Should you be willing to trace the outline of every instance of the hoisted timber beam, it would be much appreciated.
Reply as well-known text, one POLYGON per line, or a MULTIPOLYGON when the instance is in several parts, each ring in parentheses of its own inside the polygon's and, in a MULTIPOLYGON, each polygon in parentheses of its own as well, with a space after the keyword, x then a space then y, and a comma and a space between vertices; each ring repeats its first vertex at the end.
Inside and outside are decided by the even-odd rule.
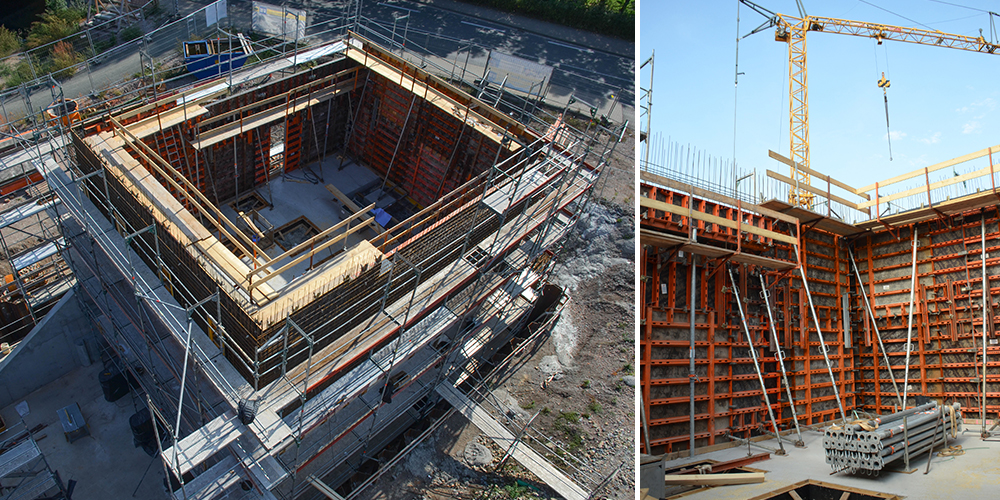
POLYGON ((838 180, 831 178, 830 176, 811 169, 791 160, 769 149, 769 157, 796 169, 807 173, 816 178, 827 181, 831 184, 864 198, 870 200, 870 195, 862 191, 852 187, 838 180))
POLYGON ((859 204, 852 202, 829 193, 826 191, 815 187, 808 184, 798 183, 794 180, 790 178, 769 170, 767 170, 766 175, 771 178, 775 179, 797 188, 826 198, 830 201, 834 201, 859 211, 867 213, 870 218, 870 209, 860 207, 859 204))
POLYGON ((943 180, 919 186, 890 195, 886 196, 878 196, 873 200, 860 203, 858 206, 864 208, 901 199, 909 196, 952 185, 975 178, 993 174, 995 170, 995 166, 988 166, 981 169, 956 176, 950 177, 943 180))
POLYGON ((767 388, 763 378, 757 356, 756 350, 742 306, 742 299, 739 294, 739 290, 731 269, 727 269, 733 288, 733 293, 736 300, 745 335, 749 346, 752 359, 758 380, 761 386, 762 394, 774 431, 779 446, 779 450, 778 454, 782 455, 786 454, 784 449, 780 431, 777 425, 767 392, 767 388))

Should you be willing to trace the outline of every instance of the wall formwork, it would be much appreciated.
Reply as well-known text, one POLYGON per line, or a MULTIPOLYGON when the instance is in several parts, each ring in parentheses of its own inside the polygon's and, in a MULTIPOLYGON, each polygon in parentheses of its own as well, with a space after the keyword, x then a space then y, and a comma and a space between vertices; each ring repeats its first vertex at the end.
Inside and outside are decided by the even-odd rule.
MULTIPOLYGON (((978 416, 982 410, 984 341, 987 372, 1000 367, 1000 334, 997 330, 999 288, 994 279, 1000 272, 1000 214, 996 205, 987 203, 985 207, 941 213, 902 225, 874 225, 843 235, 805 227, 798 237, 805 269, 844 409, 884 414, 898 410, 906 378, 908 401, 935 399, 942 403, 960 402, 969 414, 978 416), (866 294, 877 323, 873 325, 861 293, 866 294), (908 374, 906 368, 908 332, 912 343, 908 374), (989 292, 984 303, 983 258, 989 292), (855 275, 848 249, 853 252, 860 280, 855 275), (912 323, 908 311, 913 296, 912 323), (915 261, 916 281, 910 279, 915 261)), ((776 360, 776 350, 782 348, 800 426, 829 421, 840 416, 798 269, 781 271, 698 257, 696 270, 695 329, 695 447, 700 448, 727 443, 727 432, 742 438, 758 435, 771 428, 725 267, 733 269, 746 309, 749 329, 760 354, 764 382, 781 430, 792 429, 791 411, 776 360), (773 342, 757 275, 766 275, 778 342, 773 342)), ((641 370, 644 405, 649 419, 651 452, 660 454, 689 448, 689 366, 690 254, 665 245, 643 243, 641 263, 641 370)), ((642 207, 640 227, 675 235, 689 235, 690 221, 696 222, 698 242, 733 251, 758 256, 797 263, 792 245, 673 213, 642 207)), ((781 231, 782 221, 677 191, 643 183, 641 196, 734 221, 742 214, 744 224, 781 231)), ((1000 409, 1000 376, 986 375, 986 418, 996 418, 1000 409)))

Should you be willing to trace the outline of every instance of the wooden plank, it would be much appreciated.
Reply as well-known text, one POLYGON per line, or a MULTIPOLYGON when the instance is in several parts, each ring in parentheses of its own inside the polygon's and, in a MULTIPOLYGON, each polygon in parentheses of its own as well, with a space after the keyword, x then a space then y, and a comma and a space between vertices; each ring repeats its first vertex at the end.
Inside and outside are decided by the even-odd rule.
POLYGON ((695 196, 713 200, 735 207, 739 205, 741 209, 754 212, 793 224, 797 223, 797 219, 788 215, 762 206, 746 203, 740 204, 739 200, 664 177, 644 171, 640 171, 640 178, 645 181, 655 183, 668 188, 683 191, 691 194, 695 196))
MULTIPOLYGON (((974 159, 988 155, 992 151, 1000 151, 1000 145, 996 145, 991 147, 936 164, 926 167, 927 172, 933 172, 974 159)), ((886 186, 905 180, 920 176, 925 174, 925 169, 921 168, 908 173, 899 175, 878 183, 880 189, 886 186)), ((872 184, 861 188, 858 190, 866 192, 876 189, 876 185, 872 184)))
POLYGON ((735 221, 679 206, 662 202, 645 197, 640 197, 640 204, 642 207, 649 208, 692 218, 731 228, 740 230, 776 240, 797 245, 798 239, 791 236, 760 228, 750 224, 739 224, 735 221))
MULTIPOLYGON (((188 96, 202 91, 211 88, 215 82, 210 82, 200 86, 192 88, 180 93, 175 93, 160 99, 154 102, 123 113, 115 117, 118 121, 125 121, 144 112, 149 111, 165 103, 185 98, 188 96)), ((198 103, 209 100, 221 94, 228 92, 228 87, 206 95, 187 104, 198 103)))
MULTIPOLYGON (((855 203, 831 194, 828 195, 827 192, 808 184, 798 183, 797 187, 833 201, 840 203, 848 207, 864 212, 869 212, 855 203)), ((791 186, 796 186, 796 182, 790 178, 781 175, 769 170, 766 171, 767 176, 786 183, 791 186)))
POLYGON ((354 78, 323 89, 310 97, 302 96, 292 101, 293 105, 288 107, 282 106, 273 107, 259 113, 253 114, 219 127, 211 129, 199 134, 191 145, 196 149, 201 150, 250 130, 280 119, 284 119, 286 115, 290 115, 311 107, 344 92, 351 90, 354 84, 354 78))
POLYGON ((244 254, 251 258, 255 255, 267 255, 226 217, 222 213, 213 203, 184 176, 178 172, 165 160, 152 150, 143 142, 137 139, 113 117, 109 117, 109 121, 122 132, 123 136, 130 136, 132 144, 140 147, 135 151, 139 153, 150 163, 150 166, 154 168, 179 191, 187 193, 190 200, 195 201, 195 197, 200 201, 199 208, 202 212, 209 213, 204 207, 210 208, 218 220, 212 217, 207 217, 221 232, 226 233, 222 228, 220 222, 227 225, 251 247, 255 249, 255 252, 250 252, 238 241, 230 235, 226 234, 228 238, 236 244, 244 254), (180 179, 187 188, 186 190, 177 185, 174 177, 180 179), (150 156, 142 154, 141 149, 150 156), (164 169, 171 174, 165 173, 164 169))
POLYGON ((761 472, 754 472, 750 473, 732 473, 710 474, 686 475, 673 475, 665 476, 665 482, 666 486, 685 485, 711 486, 761 483, 765 481, 765 474, 761 472))
MULTIPOLYGON (((360 71, 360 67, 354 67, 333 74, 316 81, 309 82, 287 91, 262 100, 256 100, 249 104, 202 121, 198 124, 201 129, 216 122, 224 120, 248 110, 265 106, 273 102, 284 99, 291 94, 301 92, 308 90, 311 92, 311 87, 314 87, 352 72, 356 73, 360 71)), ((326 87, 317 90, 324 90, 326 87)))
POLYGON ((248 279, 253 275, 257 274, 277 262, 294 254, 305 250, 305 248, 310 247, 323 238, 348 224, 357 217, 372 209, 376 205, 373 203, 366 208, 364 212, 358 211, 346 219, 323 231, 315 236, 299 244, 278 256, 271 259, 258 268, 246 274, 245 278, 248 279))
MULTIPOLYGON (((374 203, 363 211, 361 208, 348 197, 332 184, 328 184, 324 187, 342 203, 348 207, 349 211, 356 215, 360 213, 366 213, 374 208, 374 203)), ((371 225, 378 235, 386 231, 377 222, 371 223, 371 225)))
POLYGON ((933 209, 929 207, 911 210, 883 217, 879 220, 870 220, 857 223, 856 227, 863 230, 877 230, 883 227, 882 222, 894 226, 900 226, 940 218, 939 212, 948 215, 989 206, 997 205, 997 200, 992 191, 983 191, 936 204, 933 209))
POLYGON ((178 444, 163 451, 164 455, 167 459, 171 468, 179 476, 186 473, 220 451, 238 438, 245 426, 239 423, 234 412, 228 411, 195 430, 187 436, 180 440, 178 444), (175 446, 177 450, 177 464, 173 461, 175 446))
POLYGON ((370 217, 357 226, 349 229, 344 233, 325 242, 309 252, 304 253, 283 266, 277 270, 273 271, 262 277, 256 282, 247 287, 247 291, 251 291, 276 276, 286 271, 295 265, 336 243, 363 228, 374 219, 370 217))
POLYGON ((772 210, 777 210, 795 218, 803 225, 811 225, 816 228, 835 234, 843 236, 848 236, 859 233, 863 231, 853 225, 836 218, 830 217, 805 209, 791 205, 784 200, 771 199, 761 205, 772 210))
POLYGON ((398 69, 370 53, 358 49, 350 44, 345 55, 370 69, 374 72, 422 97, 425 101, 439 108, 482 134, 488 139, 513 152, 519 151, 522 147, 515 141, 504 141, 507 132, 493 121, 474 111, 466 111, 466 106, 453 99, 436 89, 406 74, 401 73, 398 69))
POLYGON ((788 493, 792 498, 794 500, 803 500, 801 496, 793 489, 794 490, 789 490, 788 493))
POLYGON ((136 137, 141 139, 184 122, 188 120, 193 119, 208 113, 209 111, 200 105, 193 104, 185 107, 178 106, 161 113, 155 113, 141 120, 127 126, 130 132, 136 137))
POLYGON ((735 262, 757 265, 777 270, 783 270, 795 268, 797 263, 744 253, 736 253, 731 250, 698 243, 686 238, 641 228, 640 233, 640 243, 646 245, 652 245, 664 248, 671 248, 680 247, 680 249, 694 254, 701 255, 711 258, 718 258, 728 256, 735 262))
POLYGON ((850 495, 850 492, 846 492, 846 490, 841 496, 839 500, 848 500, 850 495))
POLYGON ((852 193, 860 196, 868 200, 872 199, 867 193, 858 190, 840 181, 819 172, 803 166, 796 162, 773 151, 769 150, 769 155, 771 158, 809 174, 822 180, 829 180, 830 184, 834 185, 852 193))
MULTIPOLYGON (((498 422, 486 411, 470 400, 453 386, 446 383, 437 385, 436 391, 463 415, 488 436, 502 449, 511 449, 510 456, 537 476, 559 494, 568 500, 583 500, 590 497, 586 490, 576 484, 542 456, 526 445, 512 446, 516 441, 514 435, 498 422)), ((677 477, 696 478, 699 476, 678 476, 677 477)), ((763 473, 760 480, 763 481, 763 473)))
POLYGON ((864 208, 872 206, 878 203, 886 203, 909 196, 948 186, 986 175, 994 172, 994 167, 987 166, 979 170, 935 182, 928 185, 919 186, 897 193, 888 196, 878 197, 874 200, 863 202, 857 206, 864 208))

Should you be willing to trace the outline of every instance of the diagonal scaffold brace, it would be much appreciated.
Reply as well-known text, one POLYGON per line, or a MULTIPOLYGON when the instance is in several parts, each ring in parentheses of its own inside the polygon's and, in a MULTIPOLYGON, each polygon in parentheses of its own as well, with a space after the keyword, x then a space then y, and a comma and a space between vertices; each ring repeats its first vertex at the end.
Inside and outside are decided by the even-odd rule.
POLYGON ((877 322, 867 296, 863 287, 863 282, 851 249, 848 247, 849 257, 857 279, 859 294, 862 298, 867 312, 870 318, 873 330, 874 330, 878 345, 883 355, 896 396, 900 409, 904 406, 891 366, 888 356, 883 344, 882 338, 878 329, 877 322))
POLYGON ((767 388, 764 381, 758 360, 756 351, 743 309, 742 303, 737 284, 733 276, 731 269, 727 269, 733 289, 745 334, 758 380, 761 386, 762 394, 779 447, 777 454, 782 455, 786 454, 779 429, 777 425, 767 392, 767 388))
POLYGON ((798 245, 793 245, 796 256, 799 259, 798 266, 811 313, 817 332, 821 348, 834 393, 843 422, 847 422, 846 414, 844 410, 843 403, 840 396, 836 377, 834 375, 828 354, 827 347, 811 295, 806 275, 804 258, 800 254, 798 245))
POLYGON ((769 326, 774 344, 776 356, 786 391, 792 415, 792 419, 798 439, 794 442, 794 446, 801 448, 806 447, 802 438, 801 432, 795 407, 795 401, 793 397, 784 363, 784 352, 781 347, 775 327, 768 296, 768 289, 764 275, 762 273, 759 277, 761 282, 762 290, 761 294, 764 301, 768 317, 769 326))

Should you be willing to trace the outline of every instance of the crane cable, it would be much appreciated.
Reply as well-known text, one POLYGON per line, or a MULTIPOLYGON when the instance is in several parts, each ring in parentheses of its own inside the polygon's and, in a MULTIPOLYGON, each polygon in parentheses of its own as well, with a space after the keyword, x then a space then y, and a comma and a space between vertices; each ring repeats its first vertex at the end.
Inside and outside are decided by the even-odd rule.
MULTIPOLYGON (((885 76, 885 72, 881 72, 881 76, 877 83, 877 84, 883 91, 886 120, 887 138, 889 153, 889 158, 892 162, 891 137, 888 103, 887 98, 887 90, 890 86, 890 80, 885 76)), ((880 37, 876 37, 874 40, 878 43, 873 46, 875 50, 876 73, 878 74, 878 68, 877 45, 881 45, 882 41, 880 37)), ((886 68, 887 72, 889 69, 887 47, 885 50, 886 68)))

